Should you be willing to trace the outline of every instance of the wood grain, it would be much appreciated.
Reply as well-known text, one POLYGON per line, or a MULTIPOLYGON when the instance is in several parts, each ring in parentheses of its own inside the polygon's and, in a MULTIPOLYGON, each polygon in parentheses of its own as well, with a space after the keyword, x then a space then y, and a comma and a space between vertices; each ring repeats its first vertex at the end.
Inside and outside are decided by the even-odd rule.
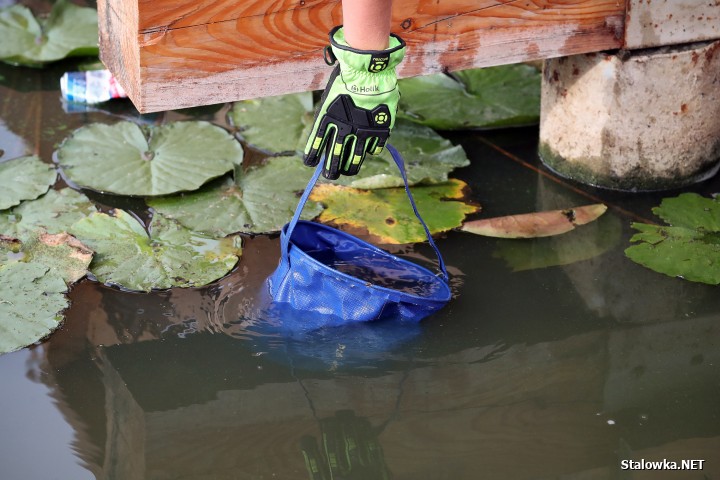
MULTIPOLYGON (((323 88, 331 69, 323 63, 321 52, 328 40, 327 33, 332 26, 342 23, 340 2, 267 0, 244 4, 227 0, 191 2, 112 0, 99 0, 102 60, 119 79, 140 111, 149 112, 323 88)), ((431 0, 397 0, 394 6, 393 29, 408 42, 408 55, 397 72, 403 77, 524 61, 621 47, 623 35, 624 2, 619 0, 460 0, 438 2, 431 0)))

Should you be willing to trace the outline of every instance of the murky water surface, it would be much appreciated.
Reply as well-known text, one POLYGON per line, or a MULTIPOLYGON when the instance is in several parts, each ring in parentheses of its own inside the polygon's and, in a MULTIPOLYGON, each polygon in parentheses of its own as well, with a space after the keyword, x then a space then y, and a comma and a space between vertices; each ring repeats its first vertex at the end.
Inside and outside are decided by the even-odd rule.
MULTIPOLYGON (((231 275, 211 287, 138 295, 84 281, 73 289, 65 326, 42 345, 0 357, 0 479, 317 479, 324 478, 442 480, 481 479, 720 479, 720 296, 716 288, 663 277, 624 258, 633 220, 653 220, 650 210, 662 196, 612 193, 572 186, 548 174, 536 161, 536 128, 489 133, 452 134, 449 138, 465 147, 473 163, 453 175, 467 182, 488 216, 561 208, 603 201, 612 206, 604 218, 566 235, 534 241, 502 241, 453 232, 437 240, 453 277, 454 298, 447 308, 417 325, 378 324, 357 325, 289 336, 272 330, 259 307, 264 280, 277 264, 279 246, 277 237, 246 238, 243 259, 231 275), (622 460, 706 459, 703 471, 664 472, 619 470, 622 460)), ((114 122, 123 117, 151 123, 199 117, 225 126, 226 106, 140 117, 128 102, 116 102, 100 109, 68 111, 59 99, 58 78, 75 64, 67 62, 42 71, 0 66, 0 145, 5 159, 34 152, 50 163, 57 144, 74 129, 89 122, 114 122)), ((139 202, 90 194, 99 203, 148 215, 139 202)), ((415 260, 433 259, 432 250, 423 244, 400 252, 415 260)), ((719 178, 692 189, 705 194, 720 191, 719 178)))

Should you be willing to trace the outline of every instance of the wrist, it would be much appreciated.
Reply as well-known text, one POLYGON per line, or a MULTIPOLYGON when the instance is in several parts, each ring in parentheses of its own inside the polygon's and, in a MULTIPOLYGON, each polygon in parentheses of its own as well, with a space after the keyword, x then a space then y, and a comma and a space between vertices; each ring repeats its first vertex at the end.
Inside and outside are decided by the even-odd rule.
POLYGON ((379 73, 383 72, 394 73, 394 68, 401 62, 404 57, 406 46, 405 42, 398 36, 394 34, 390 34, 388 38, 388 47, 380 50, 364 50, 353 48, 346 40, 344 30, 342 26, 337 26, 331 30, 329 35, 333 55, 340 61, 341 65, 360 72, 375 73, 379 73))

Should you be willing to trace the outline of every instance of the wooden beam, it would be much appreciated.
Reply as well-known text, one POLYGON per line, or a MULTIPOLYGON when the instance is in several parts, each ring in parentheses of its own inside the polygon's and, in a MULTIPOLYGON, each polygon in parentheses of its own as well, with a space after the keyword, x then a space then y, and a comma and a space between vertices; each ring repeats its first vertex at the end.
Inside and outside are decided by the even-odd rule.
MULTIPOLYGON (((179 1, 163 0, 99 0, 101 58, 118 79, 141 112, 151 112, 322 88, 330 72, 321 55, 330 27, 342 22, 340 1, 298 0, 260 0, 247 3, 224 0, 179 1)), ((408 56, 397 72, 403 77, 509 63, 617 48, 622 47, 625 7, 624 0, 450 0, 439 2, 432 0, 395 0, 392 29, 408 42, 408 56)))

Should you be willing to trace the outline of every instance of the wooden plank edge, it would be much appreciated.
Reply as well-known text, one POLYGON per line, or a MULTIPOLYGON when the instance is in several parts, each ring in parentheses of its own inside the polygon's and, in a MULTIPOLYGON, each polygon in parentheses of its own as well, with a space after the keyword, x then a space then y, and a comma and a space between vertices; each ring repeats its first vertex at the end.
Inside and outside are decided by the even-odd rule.
POLYGON ((133 2, 120 2, 121 12, 116 11, 111 0, 98 0, 99 35, 100 59, 118 81, 139 110, 144 110, 140 70, 140 48, 136 41, 137 21, 137 4, 133 2))
MULTIPOLYGON (((213 73, 142 66, 140 76, 142 80, 138 94, 133 100, 141 113, 145 113, 219 103, 319 89, 323 88, 332 69, 326 66, 319 54, 300 57, 296 60, 266 65, 255 65, 251 68, 239 68, 213 73)), ((589 29, 567 28, 551 28, 537 29, 526 36, 510 40, 501 37, 489 42, 477 33, 467 38, 415 44, 409 37, 409 54, 398 70, 398 76, 402 78, 435 73, 501 65, 620 48, 622 44, 622 35, 617 35, 617 25, 621 18, 607 19, 605 23, 589 29)))

